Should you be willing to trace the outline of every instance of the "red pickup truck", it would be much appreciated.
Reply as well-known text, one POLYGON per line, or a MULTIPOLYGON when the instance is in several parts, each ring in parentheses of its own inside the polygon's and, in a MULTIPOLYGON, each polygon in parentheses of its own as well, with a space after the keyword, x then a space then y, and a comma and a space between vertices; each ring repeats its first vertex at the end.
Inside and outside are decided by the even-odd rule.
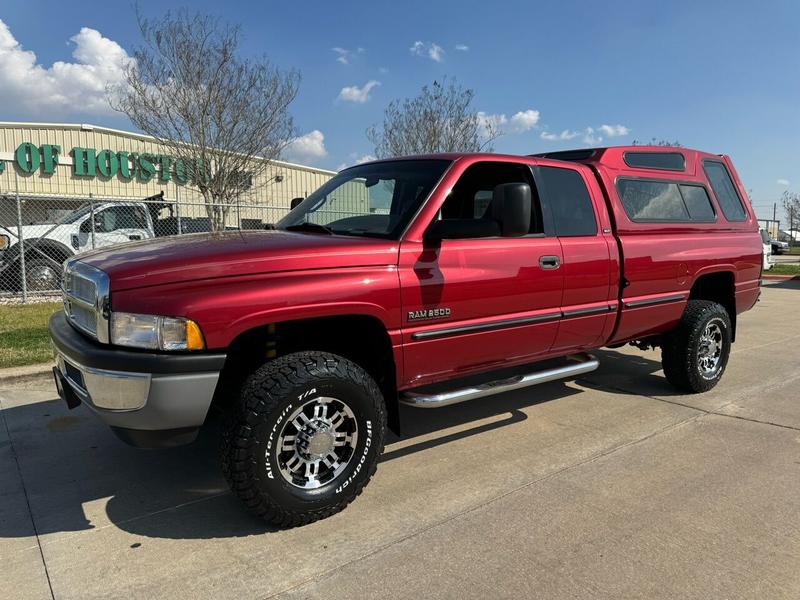
POLYGON ((281 525, 303 524, 338 512, 359 494, 376 469, 387 426, 399 433, 399 403, 430 409, 560 378, 575 377, 598 367, 592 349, 632 342, 642 347, 660 347, 666 380, 684 392, 702 392, 716 385, 725 370, 739 314, 754 306, 760 294, 762 244, 756 219, 729 158, 688 149, 632 146, 521 156, 486 154, 445 154, 378 161, 345 169, 298 205, 270 231, 197 234, 140 242, 80 255, 64 263, 64 311, 52 316, 49 326, 56 353, 55 383, 69 406, 86 405, 130 444, 147 447, 170 446, 192 441, 213 405, 227 414, 221 442, 221 467, 235 493, 258 515, 281 525))

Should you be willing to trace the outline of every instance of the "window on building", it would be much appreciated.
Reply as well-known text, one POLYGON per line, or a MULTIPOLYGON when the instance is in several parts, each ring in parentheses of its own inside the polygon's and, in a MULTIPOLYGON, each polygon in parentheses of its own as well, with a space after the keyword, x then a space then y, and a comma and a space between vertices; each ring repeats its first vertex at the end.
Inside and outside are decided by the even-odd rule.
POLYGON ((571 169, 548 167, 540 167, 538 171, 542 197, 544 203, 552 215, 556 234, 560 237, 575 236, 592 236, 597 234, 597 226, 595 213, 587 187, 580 173, 571 169))
POLYGON ((746 219, 747 215, 741 200, 726 167, 722 162, 714 161, 704 161, 703 166, 704 170, 722 211, 728 221, 742 221, 746 219))

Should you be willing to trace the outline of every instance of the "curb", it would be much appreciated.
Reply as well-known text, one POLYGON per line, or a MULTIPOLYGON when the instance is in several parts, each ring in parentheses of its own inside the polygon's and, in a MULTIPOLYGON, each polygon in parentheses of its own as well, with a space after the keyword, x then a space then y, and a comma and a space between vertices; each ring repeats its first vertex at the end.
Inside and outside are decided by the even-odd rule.
POLYGON ((792 280, 800 280, 800 275, 788 275, 770 274, 762 274, 762 279, 767 280, 783 281, 792 280))
POLYGON ((40 364, 0 369, 0 387, 30 382, 42 379, 52 379, 52 372, 53 362, 40 364))

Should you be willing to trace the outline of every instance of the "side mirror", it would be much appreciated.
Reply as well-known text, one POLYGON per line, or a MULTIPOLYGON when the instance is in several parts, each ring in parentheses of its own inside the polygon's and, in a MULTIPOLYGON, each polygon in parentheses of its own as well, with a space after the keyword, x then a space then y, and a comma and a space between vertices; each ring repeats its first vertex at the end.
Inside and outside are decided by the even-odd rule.
POLYGON ((295 197, 297 198, 293 198, 290 202, 290 209, 293 209, 301 203, 305 198, 301 197, 295 197))
POLYGON ((520 237, 529 233, 531 213, 532 193, 529 185, 525 183, 507 183, 496 186, 493 191, 492 208, 492 217, 500 223, 502 237, 520 237))

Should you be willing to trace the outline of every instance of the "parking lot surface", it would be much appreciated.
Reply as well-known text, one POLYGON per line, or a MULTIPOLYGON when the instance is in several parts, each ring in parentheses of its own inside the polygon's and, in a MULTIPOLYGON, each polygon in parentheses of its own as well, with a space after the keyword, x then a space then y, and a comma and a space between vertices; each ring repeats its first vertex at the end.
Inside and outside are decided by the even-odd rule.
POLYGON ((391 437, 376 476, 360 498, 341 514, 306 527, 278 531, 249 516, 228 491, 216 465, 215 425, 209 425, 195 445, 168 451, 141 451, 126 447, 84 409, 67 411, 48 382, 0 389, 0 598, 347 598, 370 597, 401 598, 799 598, 800 589, 800 281, 767 286, 757 307, 740 318, 738 337, 723 382, 709 393, 693 396, 677 395, 662 378, 658 353, 630 348, 598 351, 602 368, 575 381, 553 383, 433 411, 403 409, 404 438, 391 437))

